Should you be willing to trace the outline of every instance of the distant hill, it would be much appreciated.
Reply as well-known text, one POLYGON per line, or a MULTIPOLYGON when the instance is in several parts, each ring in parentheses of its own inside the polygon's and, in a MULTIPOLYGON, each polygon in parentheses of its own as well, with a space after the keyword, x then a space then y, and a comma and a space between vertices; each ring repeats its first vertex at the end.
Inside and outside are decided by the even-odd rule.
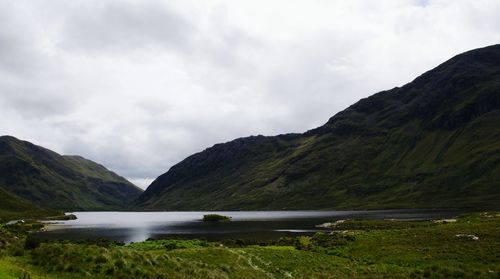
MULTIPOLYGON (((132 184, 122 177, 108 170, 103 166, 79 156, 62 156, 54 152, 26 141, 22 141, 10 136, 1 136, 0 141, 0 191, 16 198, 8 200, 19 200, 16 204, 22 207, 30 207, 34 205, 38 207, 60 210, 115 210, 124 208, 141 194, 142 190, 132 184)), ((10 206, 3 204, 0 208, 12 209, 14 205, 10 206)))
POLYGON ((381 92, 360 101, 332 117, 325 125, 302 134, 291 134, 268 137, 254 136, 216 145, 183 160, 153 182, 135 203, 136 208, 177 210, 282 209, 400 208, 469 207, 499 207, 500 195, 500 44, 463 53, 451 59, 403 86, 381 92))

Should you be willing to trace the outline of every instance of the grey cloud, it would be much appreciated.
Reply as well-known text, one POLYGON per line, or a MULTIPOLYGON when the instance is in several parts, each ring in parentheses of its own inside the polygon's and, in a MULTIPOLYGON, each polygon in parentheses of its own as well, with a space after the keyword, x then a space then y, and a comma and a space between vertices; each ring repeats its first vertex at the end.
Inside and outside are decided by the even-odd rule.
POLYGON ((32 76, 42 71, 45 60, 44 56, 37 47, 37 34, 38 26, 32 26, 29 21, 23 20, 23 15, 29 13, 29 9, 27 9, 21 5, 17 5, 8 2, 4 2, 0 11, 0 71, 3 77, 14 77, 18 74, 22 74, 26 76, 32 76))
POLYGON ((97 52, 105 50, 114 51, 121 51, 151 46, 170 47, 176 49, 183 49, 190 48, 192 37, 197 31, 194 25, 177 12, 162 1, 148 1, 141 3, 130 1, 111 1, 98 5, 94 2, 85 1, 74 7, 69 8, 69 15, 65 16, 62 39, 59 46, 70 50, 75 49, 85 51, 93 51, 97 52))
POLYGON ((59 59, 51 55, 47 50, 47 42, 43 36, 44 26, 37 23, 36 8, 20 1, 16 2, 2 2, 0 11, 0 105, 6 111, 12 111, 26 119, 52 117, 69 113, 75 107, 75 97, 71 93, 71 86, 66 86, 65 81, 60 81, 67 78, 66 72, 59 72, 59 59))

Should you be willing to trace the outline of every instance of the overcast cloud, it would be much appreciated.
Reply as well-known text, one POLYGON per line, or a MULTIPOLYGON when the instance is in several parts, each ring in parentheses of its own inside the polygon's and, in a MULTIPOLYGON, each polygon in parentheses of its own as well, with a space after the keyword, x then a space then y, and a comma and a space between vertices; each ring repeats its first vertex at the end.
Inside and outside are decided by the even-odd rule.
POLYGON ((0 0, 0 134, 7 134, 39 144, 63 154, 77 154, 96 161, 143 187, 185 157, 218 143, 239 137, 259 134, 268 135, 305 131, 323 124, 333 115, 356 101, 379 91, 403 85, 425 71, 463 51, 500 42, 500 0, 472 0, 306 1, 155 1, 51 0, 44 1, 0 0))

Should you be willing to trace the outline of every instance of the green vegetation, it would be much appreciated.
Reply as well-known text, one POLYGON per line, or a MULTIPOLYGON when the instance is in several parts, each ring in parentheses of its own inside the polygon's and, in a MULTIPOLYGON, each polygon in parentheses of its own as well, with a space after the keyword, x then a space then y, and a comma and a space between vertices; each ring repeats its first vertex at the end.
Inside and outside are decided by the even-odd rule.
POLYGON ((46 217, 44 217, 43 220, 76 220, 77 218, 77 216, 73 214, 63 214, 65 215, 61 215, 46 217))
POLYGON ((135 203, 137 209, 192 210, 342 209, 420 208, 441 207, 497 208, 500 197, 500 93, 500 44, 460 54, 404 86, 381 92, 360 101, 332 117, 325 125, 302 134, 291 134, 272 137, 254 136, 216 145, 187 158, 156 179, 135 203))
POLYGON ((64 210, 111 210, 123 209, 143 191, 123 178, 108 170, 101 165, 81 157, 75 156, 63 156, 42 147, 8 136, 1 136, 0 141, 0 217, 8 219, 47 216, 61 214, 47 209, 64 210))
POLYGON ((375 221, 353 220, 339 224, 335 231, 294 238, 287 238, 257 245, 228 246, 224 244, 199 240, 153 240, 125 245, 102 240, 89 242, 45 242, 28 235, 26 231, 33 229, 26 224, 0 227, 0 278, 184 278, 454 278, 498 278, 500 274, 500 213, 479 213, 462 216, 452 223, 439 223, 427 221, 375 221))
POLYGON ((185 249, 192 248, 197 248, 213 246, 212 244, 206 241, 202 240, 185 240, 167 239, 162 240, 148 240, 143 242, 133 243, 129 244, 128 247, 140 251, 163 250, 185 249))
POLYGON ((227 216, 216 214, 206 214, 205 216, 204 214, 202 221, 207 222, 213 222, 226 221, 230 221, 231 219, 232 218, 227 216))
POLYGON ((48 216, 59 215, 63 213, 53 210, 41 208, 30 202, 21 198, 11 194, 5 191, 0 188, 0 223, 3 223, 12 220, 28 218, 38 218, 48 216))

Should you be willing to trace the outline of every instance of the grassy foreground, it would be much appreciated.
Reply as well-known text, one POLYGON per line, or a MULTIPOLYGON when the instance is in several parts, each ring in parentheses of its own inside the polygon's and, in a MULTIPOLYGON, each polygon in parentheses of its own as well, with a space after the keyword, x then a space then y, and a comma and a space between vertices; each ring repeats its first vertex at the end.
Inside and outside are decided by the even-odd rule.
POLYGON ((0 228, 0 278, 198 278, 454 278, 500 278, 500 213, 478 213, 459 217, 455 222, 409 221, 361 221, 355 220, 337 224, 333 233, 319 233, 312 237, 285 238, 278 241, 254 245, 240 241, 228 241, 224 243, 207 242, 202 240, 170 240, 148 241, 126 245, 104 241, 84 242, 42 242, 29 236, 27 232, 33 224, 25 224, 21 226, 5 226, 0 228))

